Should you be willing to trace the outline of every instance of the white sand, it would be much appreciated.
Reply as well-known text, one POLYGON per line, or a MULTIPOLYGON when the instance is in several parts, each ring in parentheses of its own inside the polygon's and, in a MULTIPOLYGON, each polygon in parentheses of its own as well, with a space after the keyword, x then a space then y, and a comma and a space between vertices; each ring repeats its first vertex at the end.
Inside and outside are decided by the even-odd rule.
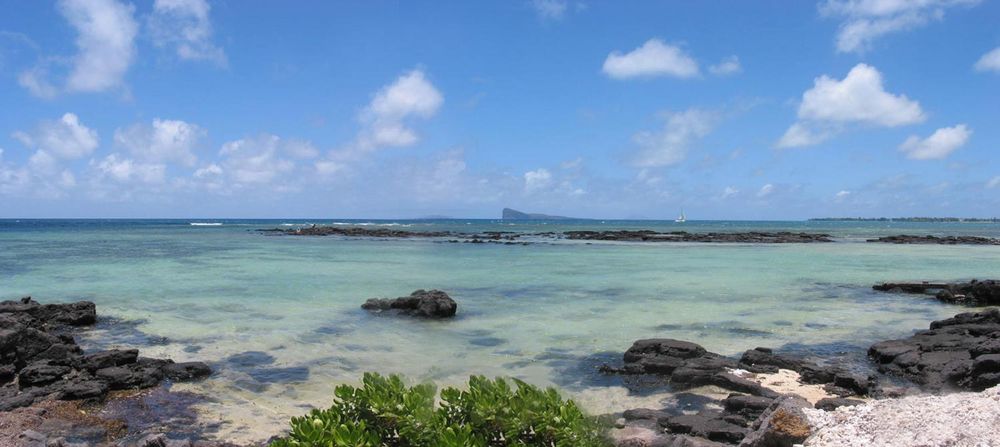
POLYGON ((871 401, 865 404, 851 407, 842 407, 832 412, 809 409, 805 410, 811 424, 814 428, 814 434, 805 442, 805 446, 859 446, 899 447, 964 446, 975 447, 1000 446, 1000 385, 979 393, 957 393, 940 396, 914 396, 895 399, 871 401))
POLYGON ((741 369, 735 369, 729 371, 736 375, 756 382, 765 387, 782 394, 796 394, 813 404, 824 398, 831 398, 836 396, 827 392, 822 384, 807 384, 800 382, 800 375, 795 371, 784 369, 779 369, 777 373, 769 374, 761 373, 757 374, 741 369))

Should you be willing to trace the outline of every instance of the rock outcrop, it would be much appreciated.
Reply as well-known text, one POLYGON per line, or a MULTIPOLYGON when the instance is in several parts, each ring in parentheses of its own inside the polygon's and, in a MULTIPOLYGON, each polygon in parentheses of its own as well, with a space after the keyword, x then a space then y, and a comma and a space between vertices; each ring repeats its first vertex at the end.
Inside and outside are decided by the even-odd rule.
POLYGON ((913 283, 885 283, 873 285, 874 290, 897 293, 932 294, 939 300, 943 302, 972 306, 985 306, 1000 305, 1000 281, 992 280, 972 280, 968 282, 944 283, 925 282, 913 283))
POLYGON ((176 381, 193 380, 208 376, 211 372, 208 366, 201 362, 177 363, 172 361, 139 357, 137 350, 114 350, 86 353, 77 345, 71 332, 75 328, 90 325, 96 321, 96 309, 92 302, 81 302, 66 304, 39 304, 28 297, 18 301, 0 302, 0 394, 0 412, 46 400, 100 399, 106 396, 108 391, 152 387, 167 379, 176 381))
POLYGON ((928 390, 937 391, 957 388, 978 391, 1000 384, 1000 309, 995 308, 984 312, 959 314, 952 318, 931 322, 930 328, 905 339, 889 340, 874 344, 868 351, 869 356, 876 364, 880 372, 908 379, 928 390))
POLYGON ((414 292, 409 296, 393 299, 373 298, 366 301, 361 307, 366 310, 377 313, 388 312, 427 318, 449 318, 454 317, 457 311, 457 303, 443 291, 437 290, 426 291, 422 289, 414 292))
POLYGON ((576 240, 620 241, 635 242, 694 242, 717 243, 804 243, 833 242, 829 235, 825 234, 781 232, 742 232, 722 233, 718 232, 702 233, 691 233, 683 231, 665 232, 658 232, 650 230, 614 230, 612 231, 570 231, 563 233, 567 239, 576 240))
POLYGON ((907 244, 929 244, 952 245, 1000 245, 1000 239, 975 236, 947 236, 941 237, 930 235, 895 235, 876 238, 867 240, 867 242, 876 243, 907 244))

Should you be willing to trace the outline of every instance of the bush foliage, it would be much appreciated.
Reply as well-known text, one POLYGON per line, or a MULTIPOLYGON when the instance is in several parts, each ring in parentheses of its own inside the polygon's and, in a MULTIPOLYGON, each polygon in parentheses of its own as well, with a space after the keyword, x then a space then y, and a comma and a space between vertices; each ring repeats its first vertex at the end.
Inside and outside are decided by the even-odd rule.
POLYGON ((585 415, 573 401, 562 399, 555 389, 543 390, 513 378, 514 387, 505 379, 490 380, 481 376, 471 376, 467 390, 444 388, 440 394, 440 404, 435 406, 436 390, 435 385, 425 384, 407 387, 400 376, 383 376, 373 373, 366 373, 361 387, 343 385, 336 388, 334 403, 329 409, 312 411, 306 416, 292 418, 290 435, 273 442, 270 447, 382 447, 492 447, 515 446, 604 447, 609 446, 604 425, 595 418, 585 415))

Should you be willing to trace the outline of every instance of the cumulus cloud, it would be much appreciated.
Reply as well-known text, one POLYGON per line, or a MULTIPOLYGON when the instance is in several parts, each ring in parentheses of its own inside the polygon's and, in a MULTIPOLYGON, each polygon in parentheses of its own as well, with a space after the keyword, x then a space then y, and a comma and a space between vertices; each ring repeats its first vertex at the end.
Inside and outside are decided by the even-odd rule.
POLYGON ((163 183, 166 175, 166 166, 158 163, 143 163, 122 157, 117 154, 111 154, 99 161, 91 161, 91 165, 99 174, 103 178, 109 178, 117 182, 124 183, 131 183, 135 182, 148 184, 163 183))
POLYGON ((33 132, 16 131, 12 136, 29 147, 37 148, 38 150, 62 159, 76 159, 89 155, 99 146, 99 139, 97 131, 90 129, 83 124, 75 114, 67 113, 57 120, 42 120, 33 132))
POLYGON ((125 148, 137 158, 144 161, 159 162, 174 162, 193 167, 198 158, 192 152, 204 138, 208 132, 196 125, 177 120, 168 120, 157 118, 150 124, 136 124, 124 129, 117 129, 114 136, 115 143, 121 147, 125 148))
POLYGON ((977 62, 975 65, 975 70, 984 72, 989 71, 1000 73, 1000 46, 983 55, 977 62))
POLYGON ((834 195, 834 201, 839 203, 842 202, 848 198, 851 194, 851 192, 847 190, 841 190, 834 195))
POLYGON ((910 159, 920 160, 943 159, 966 143, 973 132, 964 123, 955 126, 937 129, 932 135, 923 139, 915 135, 909 137, 899 148, 910 159))
POLYGON ((802 123, 795 123, 789 127, 779 140, 777 144, 778 148, 804 147, 818 144, 828 139, 831 136, 829 131, 818 131, 812 130, 802 123))
POLYGON ((886 91, 881 73, 875 68, 865 64, 857 64, 842 81, 824 75, 816 78, 813 87, 804 93, 797 113, 799 121, 791 126, 777 143, 778 147, 799 147, 818 143, 826 139, 845 125, 862 125, 884 127, 895 127, 914 124, 925 120, 925 115, 919 103, 901 94, 894 94, 886 91))
POLYGON ((235 187, 273 183, 282 176, 293 171, 295 167, 293 162, 282 157, 284 141, 276 135, 263 134, 256 137, 236 140, 225 143, 220 150, 219 155, 223 158, 221 170, 225 172, 233 182, 235 187))
POLYGON ((51 99, 63 91, 76 92, 101 92, 121 87, 126 73, 134 61, 136 52, 135 40, 139 27, 134 18, 134 6, 114 0, 59 0, 56 8, 75 30, 77 34, 75 42, 77 53, 70 58, 56 57, 46 57, 34 67, 19 73, 18 83, 32 94, 45 99, 51 99), (63 65, 69 63, 70 69, 65 81, 56 83, 49 80, 50 68, 54 65, 63 65))
POLYGON ((213 29, 209 16, 211 7, 206 0, 156 0, 153 5, 153 11, 148 20, 149 29, 155 45, 162 48, 170 48, 174 49, 178 57, 185 60, 201 60, 210 61, 220 65, 226 65, 227 61, 224 51, 213 43, 212 39, 213 29))
POLYGON ((690 147, 694 142, 710 133, 717 120, 717 113, 698 109, 690 109, 683 112, 668 114, 663 130, 657 131, 643 131, 633 135, 633 141, 640 150, 633 156, 631 162, 634 166, 642 168, 649 168, 669 166, 683 161, 690 147))
POLYGON ((532 193, 548 188, 552 183, 552 174, 546 169, 540 168, 536 170, 530 171, 524 173, 524 182, 525 192, 532 193))
POLYGON ((412 145, 419 140, 417 133, 407 125, 408 121, 417 118, 429 118, 435 115, 443 102, 443 95, 427 80, 424 71, 417 69, 400 76, 391 84, 380 89, 371 102, 362 112, 360 116, 363 128, 357 139, 356 147, 363 151, 371 151, 386 147, 400 147, 412 145))
POLYGON ((122 84, 124 75, 134 60, 136 51, 134 41, 138 31, 138 26, 133 16, 134 6, 114 0, 63 0, 58 3, 60 12, 79 34, 75 42, 79 52, 73 59, 73 67, 67 80, 67 89, 71 91, 92 92, 104 91, 122 84))
POLYGON ((726 199, 734 196, 738 194, 739 190, 736 188, 731 186, 727 186, 723 191, 721 195, 721 199, 726 199))
POLYGON ((742 72, 742 66, 738 57, 734 55, 725 58, 717 64, 713 65, 709 67, 709 72, 718 76, 727 76, 737 74, 742 72))
POLYGON ((843 21, 839 28, 836 39, 837 52, 861 52, 871 47, 875 40, 888 34, 910 30, 924 25, 933 20, 942 20, 947 8, 958 6, 970 6, 978 4, 981 0, 827 0, 820 4, 820 11, 823 16, 841 18, 843 21))
POLYGON ((670 76, 680 78, 691 78, 699 76, 699 67, 696 61, 679 47, 665 43, 658 39, 650 39, 641 46, 629 52, 624 54, 619 51, 614 51, 608 55, 603 65, 603 72, 608 76, 615 79, 625 79, 645 77, 670 76))

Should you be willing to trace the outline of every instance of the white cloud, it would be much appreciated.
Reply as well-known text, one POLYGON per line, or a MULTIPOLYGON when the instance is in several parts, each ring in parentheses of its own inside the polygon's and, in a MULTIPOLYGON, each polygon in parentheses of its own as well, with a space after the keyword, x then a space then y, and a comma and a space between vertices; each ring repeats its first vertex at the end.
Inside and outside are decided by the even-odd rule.
POLYGON ((709 72, 718 76, 725 76, 737 74, 742 72, 742 66, 737 56, 733 55, 725 58, 717 64, 709 67, 709 72))
POLYGON ((138 31, 138 26, 133 16, 134 6, 113 0, 63 0, 59 2, 59 11, 76 30, 78 34, 76 41, 78 52, 73 59, 73 67, 68 77, 66 87, 69 91, 92 92, 104 91, 121 85, 125 74, 135 58, 135 46, 134 41, 138 31))
POLYGON ((149 18, 149 28, 156 46, 165 48, 170 47, 175 48, 176 53, 181 59, 190 60, 204 60, 211 61, 219 65, 226 65, 227 61, 224 51, 212 42, 213 29, 209 16, 211 7, 206 0, 155 0, 153 7, 153 11, 149 18))
POLYGON ((1000 176, 995 176, 987 182, 986 187, 989 188, 995 188, 1000 187, 1000 176))
POLYGON ((291 139, 286 141, 283 148, 284 152, 295 158, 302 159, 311 159, 319 156, 319 150, 314 146, 312 142, 304 140, 291 139))
POLYGON ((150 184, 163 182, 165 178, 166 168, 164 164, 148 163, 141 163, 133 160, 120 157, 118 154, 111 154, 99 161, 92 161, 91 165, 103 177, 107 177, 121 183, 130 183, 134 182, 150 184))
POLYGON ((758 191, 756 195, 759 198, 764 198, 770 195, 774 192, 774 186, 770 183, 762 186, 758 191))
POLYGON ((197 125, 178 120, 167 120, 155 118, 150 125, 136 124, 124 129, 117 129, 114 136, 116 144, 127 149, 137 158, 144 161, 157 162, 174 162, 189 166, 193 166, 198 159, 192 152, 208 133, 197 125))
POLYGON ((545 189, 551 185, 552 181, 552 174, 546 169, 540 168, 533 171, 524 172, 524 181, 525 191, 528 193, 533 193, 545 189))
POLYGON ((777 147, 781 148, 804 147, 819 144, 827 139, 831 136, 830 132, 824 131, 815 131, 810 129, 801 123, 795 123, 789 127, 777 143, 777 147))
POLYGON ((845 190, 841 190, 834 195, 834 201, 839 203, 844 201, 845 200, 851 195, 851 191, 845 190))
POLYGON ((567 0, 531 0, 530 5, 536 12, 541 19, 553 19, 557 20, 563 18, 568 9, 569 4, 567 0))
POLYGON ((219 165, 213 163, 201 168, 197 169, 194 173, 194 177, 199 179, 216 177, 222 175, 224 171, 222 169, 219 165))
POLYGON ((983 55, 977 62, 975 65, 975 69, 979 71, 991 71, 1000 73, 1000 46, 983 55))
POLYGON ((29 91, 34 96, 45 99, 51 99, 57 96, 59 92, 58 88, 48 81, 48 73, 46 68, 41 65, 23 72, 18 75, 18 84, 29 91))
POLYGON ((941 159, 945 158, 951 153, 965 144, 973 132, 964 124, 960 124, 955 126, 937 129, 933 134, 924 139, 914 135, 909 137, 898 149, 907 154, 907 158, 918 160, 941 159))
POLYGON ((281 176, 294 170, 295 166, 291 161, 280 157, 283 141, 275 135, 264 134, 253 138, 246 138, 225 143, 219 153, 223 157, 222 168, 237 186, 253 184, 266 184, 274 182, 281 176))
POLYGON ((947 8, 957 6, 973 6, 981 0, 827 0, 819 6, 821 14, 832 17, 838 17, 843 19, 836 38, 836 47, 839 52, 860 52, 870 48, 874 40, 888 34, 913 29, 924 25, 933 20, 941 20, 947 8))
POLYGON ((726 199, 731 197, 734 196, 740 192, 737 188, 731 186, 727 186, 723 191, 723 192, 721 196, 722 199, 726 199))
POLYGON ((443 102, 443 96, 426 78, 422 70, 417 69, 400 76, 395 82, 380 89, 371 102, 361 113, 360 119, 364 127, 357 138, 356 147, 363 151, 370 151, 385 147, 400 147, 415 144, 419 139, 415 131, 408 127, 406 122, 413 118, 430 118, 437 112, 443 102))
POLYGON ((83 157, 93 152, 99 145, 98 133, 82 124, 74 113, 66 113, 58 120, 42 120, 31 134, 21 131, 15 132, 12 136, 27 146, 36 148, 58 158, 67 159, 75 159, 83 157))
POLYGON ((778 147, 796 147, 816 144, 826 139, 846 125, 863 125, 885 127, 895 127, 922 122, 926 117, 919 103, 902 94, 896 95, 885 90, 881 73, 873 67, 865 64, 859 64, 852 68, 843 80, 834 79, 824 75, 815 79, 813 87, 804 93, 797 113, 799 121, 789 128, 778 143, 778 147))
POLYGON ((641 77, 671 76, 681 78, 690 78, 699 76, 699 64, 679 47, 667 44, 658 39, 650 39, 641 46, 624 55, 619 51, 614 51, 608 55, 603 65, 603 71, 606 75, 616 79, 625 79, 641 77))
POLYGON ((668 115, 664 129, 658 132, 644 131, 638 133, 633 136, 633 142, 640 148, 631 160, 632 164, 638 167, 647 168, 669 166, 681 162, 685 157, 691 145, 697 140, 707 135, 713 127, 717 119, 716 113, 697 109, 690 109, 683 112, 668 115))

